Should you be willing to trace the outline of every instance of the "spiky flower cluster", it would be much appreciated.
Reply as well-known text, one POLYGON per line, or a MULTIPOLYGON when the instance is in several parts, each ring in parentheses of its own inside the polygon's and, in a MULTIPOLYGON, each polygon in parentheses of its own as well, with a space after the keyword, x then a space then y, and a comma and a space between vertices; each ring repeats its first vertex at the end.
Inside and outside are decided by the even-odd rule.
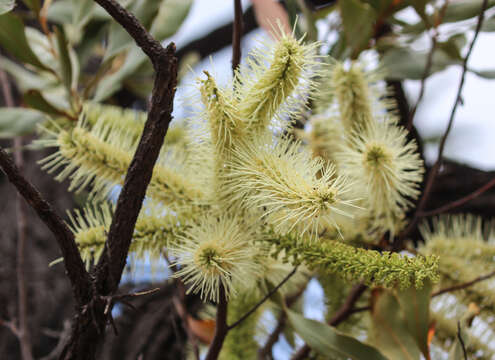
POLYGON ((255 279, 257 274, 257 266, 254 260, 256 253, 256 248, 252 245, 253 235, 238 218, 223 216, 218 217, 210 216, 200 219, 197 225, 193 225, 184 235, 178 236, 176 244, 172 244, 170 254, 176 257, 174 265, 180 266, 180 270, 175 273, 175 277, 181 277, 186 283, 191 285, 189 291, 200 293, 202 298, 218 301, 220 285, 221 283, 228 298, 236 290, 236 286, 244 286, 249 279, 255 279))
MULTIPOLYGON (((365 83, 340 81, 337 86, 353 88, 349 92, 361 100, 345 100, 347 105, 362 104, 360 110, 369 112, 358 118, 356 114, 347 115, 351 122, 366 121, 366 132, 347 131, 345 124, 336 122, 330 128, 322 121, 319 128, 322 147, 349 153, 335 164, 313 156, 310 145, 292 138, 289 120, 298 115, 309 96, 313 96, 316 87, 314 78, 322 75, 315 44, 308 45, 290 35, 282 35, 276 44, 253 54, 247 64, 237 71, 232 84, 222 88, 208 72, 198 83, 202 107, 190 122, 189 138, 180 130, 171 130, 157 162, 147 193, 151 203, 144 206, 137 222, 130 250, 139 257, 149 254, 157 257, 163 254, 173 261, 174 276, 182 278, 192 292, 199 293, 202 299, 218 301, 221 287, 229 299, 239 291, 255 291, 269 278, 270 266, 282 263, 279 256, 269 259, 270 250, 309 263, 311 269, 337 273, 344 278, 362 279, 371 284, 407 286, 412 283, 419 287, 425 278, 434 279, 436 261, 434 257, 411 258, 357 248, 340 241, 355 225, 355 218, 363 218, 374 212, 384 216, 402 211, 409 203, 406 197, 414 197, 421 165, 414 152, 414 146, 405 142, 405 133, 390 122, 378 122, 371 110, 375 100, 364 106, 368 93, 357 94, 365 83), (332 240, 320 240, 323 233, 332 240), (331 128, 335 133, 325 134, 331 128), (366 191, 374 192, 366 197, 366 191)), ((80 191, 90 187, 91 198, 102 200, 122 182, 144 124, 144 114, 118 110, 114 107, 86 104, 76 126, 71 128, 53 125, 41 144, 58 148, 55 153, 43 161, 44 168, 53 171, 63 168, 56 179, 71 179, 71 189, 80 191)), ((72 216, 73 230, 84 260, 89 264, 100 256, 111 220, 111 206, 90 207, 72 216)), ((353 237, 354 244, 363 245, 353 237)))
MULTIPOLYGON (((482 274, 487 274, 495 271, 494 258, 495 260, 494 231, 493 223, 484 222, 480 217, 469 215, 453 215, 451 216, 444 216, 434 219, 432 227, 425 223, 421 228, 421 232, 425 240, 425 244, 418 250, 423 254, 428 255, 433 253, 440 254, 439 270, 443 280, 442 284, 465 283, 471 281, 482 274)), ((459 294, 469 301, 474 301, 495 311, 495 293, 492 281, 478 283, 459 294)))
POLYGON ((360 133, 355 133, 349 138, 349 142, 337 156, 342 172, 358 183, 364 199, 364 205, 373 215, 377 227, 389 230, 393 234, 404 213, 412 204, 411 199, 415 199, 419 194, 419 184, 422 180, 423 170, 423 163, 418 154, 416 144, 412 141, 407 142, 407 131, 390 122, 379 122, 371 121, 368 125, 366 130, 360 133))
POLYGON ((392 239, 402 226, 405 212, 412 206, 412 201, 419 196, 419 185, 423 177, 423 163, 418 154, 416 143, 408 140, 406 130, 398 125, 394 117, 394 108, 390 101, 384 100, 385 92, 376 83, 380 78, 380 72, 367 73, 359 63, 352 63, 348 69, 341 63, 332 63, 330 75, 330 91, 332 100, 322 114, 314 117, 312 135, 314 151, 335 162, 340 174, 347 177, 354 182, 353 191, 363 199, 358 204, 366 210, 355 214, 355 225, 351 227, 353 237, 358 227, 363 236, 376 238, 388 231, 392 239), (342 129, 340 134, 328 135, 320 129, 342 129))

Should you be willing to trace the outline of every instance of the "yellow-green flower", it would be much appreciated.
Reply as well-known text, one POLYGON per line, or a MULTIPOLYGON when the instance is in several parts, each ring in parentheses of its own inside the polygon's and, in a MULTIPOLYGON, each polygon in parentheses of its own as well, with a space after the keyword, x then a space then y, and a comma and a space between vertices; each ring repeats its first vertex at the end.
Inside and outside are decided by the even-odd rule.
POLYGON ((173 276, 183 278, 185 283, 190 285, 188 292, 200 293, 201 299, 218 301, 220 284, 224 287, 226 296, 230 297, 236 291, 235 287, 243 284, 256 278, 258 270, 254 257, 256 253, 256 249, 253 244, 252 232, 240 223, 238 219, 224 215, 217 217, 209 214, 201 219, 181 236, 178 237, 178 241, 169 250, 171 255, 177 257, 173 265, 180 266, 180 270, 173 276))

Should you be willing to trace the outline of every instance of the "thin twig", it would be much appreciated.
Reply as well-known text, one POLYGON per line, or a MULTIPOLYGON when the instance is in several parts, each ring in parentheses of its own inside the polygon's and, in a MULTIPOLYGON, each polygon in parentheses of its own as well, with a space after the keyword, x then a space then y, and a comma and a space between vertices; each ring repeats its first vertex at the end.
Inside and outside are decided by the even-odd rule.
POLYGON ((10 320, 9 321, 2 319, 0 319, 0 326, 3 326, 10 330, 14 336, 19 337, 19 330, 14 321, 10 320))
MULTIPOLYGON (((347 319, 351 315, 354 313, 353 310, 355 304, 366 290, 367 286, 361 283, 354 286, 351 290, 344 303, 328 322, 328 324, 332 326, 336 326, 347 319)), ((307 358, 311 349, 306 343, 294 354, 291 360, 301 360, 307 358)))
POLYGON ((468 360, 467 353, 466 349, 465 344, 462 338, 461 333, 460 321, 458 321, 457 324, 457 336, 463 352, 464 359, 467 360, 468 360))
POLYGON ((256 304, 242 316, 236 321, 232 324, 228 326, 228 330, 231 330, 241 323, 257 310, 258 308, 272 296, 293 276, 296 272, 298 267, 296 266, 281 282, 270 291, 256 304))
POLYGON ((405 238, 415 227, 420 217, 419 215, 425 206, 429 198, 436 176, 437 175, 443 160, 443 154, 446 142, 452 128, 458 105, 461 103, 462 92, 468 67, 468 61, 472 52, 482 26, 488 2, 487 0, 483 0, 481 7, 475 32, 473 39, 470 44, 468 51, 464 59, 462 73, 460 80, 456 97, 445 132, 440 142, 437 160, 428 175, 424 191, 416 209, 415 215, 408 226, 401 235, 401 239, 405 238))
POLYGON ((232 68, 234 75, 236 70, 239 66, 241 59, 241 41, 243 30, 243 23, 242 14, 243 16, 241 0, 234 0, 234 20, 232 38, 232 46, 233 50, 232 57, 232 68))
MULTIPOLYGON (((22 357, 23 360, 33 360, 30 334, 28 325, 26 280, 25 267, 26 253, 25 248, 26 244, 27 224, 26 206, 20 194, 16 195, 16 217, 17 239, 17 255, 16 274, 18 298, 18 321, 19 339, 22 357)), ((13 107, 15 106, 9 79, 3 69, 0 69, 0 79, 6 107, 13 107)), ((20 172, 22 172, 24 167, 24 159, 22 149, 22 137, 18 136, 13 140, 14 150, 14 161, 20 172)))
MULTIPOLYGON (((268 355, 272 353, 272 349, 275 344, 278 340, 280 335, 283 331, 287 323, 287 313, 285 309, 281 309, 281 312, 277 321, 277 325, 273 332, 269 336, 263 347, 258 350, 258 360, 265 360, 268 355)), ((290 308, 304 292, 307 286, 307 282, 295 293, 289 296, 285 300, 285 304, 287 308, 290 308)))
POLYGON ((226 295, 225 290, 222 284, 220 284, 219 293, 219 301, 217 305, 216 325, 214 337, 207 354, 204 360, 215 360, 217 359, 228 331, 229 331, 227 324, 227 313, 228 307, 226 295))
POLYGON ((438 27, 441 23, 444 15, 449 3, 449 0, 446 0, 443 5, 439 13, 438 21, 434 25, 433 29, 434 33, 431 37, 431 46, 427 56, 427 60, 425 66, 424 71, 421 78, 420 89, 419 95, 417 100, 409 115, 407 126, 407 130, 411 130, 413 125, 414 118, 418 107, 422 100, 424 95, 426 84, 426 80, 430 75, 433 64, 434 54, 437 48, 438 36, 439 36, 438 27))
POLYGON ((409 116, 407 126, 407 130, 411 130, 417 109, 423 98, 425 90, 426 80, 429 77, 433 63, 433 57, 437 46, 437 42, 438 32, 434 32, 436 33, 431 38, 431 46, 427 56, 427 59, 423 74, 421 78, 420 86, 420 90, 417 101, 411 110, 409 116))
POLYGON ((474 199, 488 190, 494 186, 495 186, 495 178, 490 181, 478 189, 471 193, 457 200, 435 209, 428 211, 423 211, 418 215, 424 217, 431 216, 447 212, 448 211, 460 206, 474 199))
POLYGON ((477 283, 491 278, 495 275, 495 271, 492 272, 478 277, 470 281, 460 284, 455 285, 442 289, 439 290, 433 293, 432 292, 431 298, 436 297, 445 293, 449 293, 450 292, 464 289, 469 287, 477 283))
POLYGON ((150 59, 156 69, 160 66, 160 62, 165 54, 165 50, 160 43, 160 42, 153 38, 152 36, 144 27, 135 16, 123 7, 115 0, 93 0, 107 11, 112 17, 115 20, 126 30, 136 43, 150 59))

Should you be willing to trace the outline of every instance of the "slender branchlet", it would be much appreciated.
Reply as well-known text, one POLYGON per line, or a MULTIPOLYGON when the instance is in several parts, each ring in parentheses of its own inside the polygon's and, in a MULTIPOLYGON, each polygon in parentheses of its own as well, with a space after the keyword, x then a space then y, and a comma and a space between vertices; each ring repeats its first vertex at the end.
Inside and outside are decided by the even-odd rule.
MULTIPOLYGON (((149 256, 153 258, 159 257, 162 252, 168 245, 186 226, 179 226, 177 216, 166 211, 160 206, 149 206, 140 214, 135 227, 133 238, 130 248, 130 252, 137 258, 143 258, 149 256)), ((89 205, 81 211, 77 210, 72 214, 69 214, 71 222, 71 229, 74 233, 77 244, 82 257, 88 266, 93 263, 97 263, 100 256, 104 249, 107 234, 112 220, 113 210, 111 206, 107 203, 89 205)))
MULTIPOLYGON (((359 185, 364 198, 364 206, 372 217, 377 228, 388 230, 394 233, 398 224, 405 211, 412 206, 411 200, 417 198, 419 194, 419 185, 422 180, 424 171, 423 163, 417 152, 417 147, 414 141, 407 141, 407 131, 392 122, 372 122, 368 124, 366 131, 354 132, 347 144, 337 156, 339 165, 339 170, 359 185)), ((359 186, 354 188, 359 191, 359 186)))
MULTIPOLYGON (((257 354, 258 344, 255 339, 257 332, 257 324, 260 316, 264 308, 258 308, 257 310, 237 326, 229 331, 222 348, 219 358, 221 360, 232 360, 255 359, 257 354)), ((235 298, 230 300, 228 306, 228 323, 232 324, 244 315, 246 311, 256 305, 259 300, 257 293, 252 291, 254 289, 247 289, 239 293, 235 298)))
POLYGON ((320 158, 313 159, 309 149, 304 149, 301 144, 286 138, 279 138, 275 144, 267 136, 258 137, 252 141, 243 143, 233 151, 231 162, 228 164, 229 172, 225 181, 224 194, 233 204, 241 204, 244 208, 262 210, 267 221, 274 225, 276 230, 281 233, 287 233, 296 228, 300 234, 310 233, 311 237, 316 237, 321 227, 330 226, 337 229, 336 214, 350 216, 346 209, 352 208, 355 201, 349 200, 347 196, 351 185, 345 177, 335 175, 334 167, 326 163, 320 158))
POLYGON ((313 243, 298 241, 297 237, 290 234, 283 236, 272 233, 272 236, 267 235, 266 242, 271 243, 273 247, 273 254, 278 257, 281 252, 286 260, 295 265, 302 263, 306 264, 308 268, 336 274, 348 280, 363 281, 367 284, 377 286, 407 288, 413 285, 420 289, 425 280, 438 281, 438 259, 435 255, 410 257, 406 255, 401 255, 397 253, 381 252, 354 247, 338 241, 329 240, 313 243))
POLYGON ((266 46, 266 50, 255 50, 247 60, 247 67, 241 67, 241 71, 237 73, 237 79, 236 96, 239 100, 238 108, 240 115, 247 124, 248 129, 255 132, 264 131, 274 117, 283 115, 296 116, 299 112, 307 97, 314 89, 314 83, 312 77, 318 74, 319 63, 316 55, 317 43, 305 44, 303 39, 296 40, 292 35, 286 35, 281 29, 279 41, 275 45, 266 46))
MULTIPOLYGON (((55 178, 60 181, 71 178, 70 190, 80 191, 91 185, 92 189, 91 193, 94 197, 103 198, 111 192, 115 185, 122 185, 124 180, 123 174, 127 171, 137 144, 132 138, 126 135, 126 131, 114 126, 110 123, 102 121, 88 129, 83 118, 78 125, 71 131, 59 130, 58 134, 53 132, 54 138, 39 141, 46 147, 58 147, 57 151, 41 161, 44 169, 53 172, 64 166, 63 170, 55 178)), ((202 199, 203 195, 198 185, 190 181, 186 169, 182 169, 178 159, 174 162, 174 154, 163 154, 167 151, 162 151, 162 157, 166 157, 165 161, 160 161, 154 168, 151 182, 148 188, 148 194, 166 204, 175 206, 196 203, 202 199)))
POLYGON ((248 280, 256 279, 259 274, 260 269, 254 260, 257 251, 253 244, 253 233, 238 218, 225 215, 216 216, 209 214, 200 219, 198 223, 194 224, 182 235, 178 236, 178 240, 169 248, 170 253, 178 259, 173 263, 181 268, 174 276, 182 278, 189 287, 188 292, 200 293, 201 299, 218 301, 220 284, 222 284, 227 298, 236 293, 236 289, 248 280))

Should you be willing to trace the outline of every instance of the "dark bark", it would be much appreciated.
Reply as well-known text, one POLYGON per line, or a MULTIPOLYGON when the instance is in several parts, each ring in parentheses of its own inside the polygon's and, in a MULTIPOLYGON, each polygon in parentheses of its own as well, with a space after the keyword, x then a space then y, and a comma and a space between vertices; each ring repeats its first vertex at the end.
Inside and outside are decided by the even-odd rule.
POLYGON ((10 182, 16 187, 18 191, 29 204, 37 213, 39 217, 51 231, 55 237, 63 256, 67 274, 70 279, 76 301, 81 305, 86 303, 91 298, 90 285, 91 284, 89 276, 85 269, 72 233, 65 223, 55 212, 50 204, 46 201, 35 187, 22 176, 9 155, 4 150, 0 148, 0 167, 7 176, 10 182))

